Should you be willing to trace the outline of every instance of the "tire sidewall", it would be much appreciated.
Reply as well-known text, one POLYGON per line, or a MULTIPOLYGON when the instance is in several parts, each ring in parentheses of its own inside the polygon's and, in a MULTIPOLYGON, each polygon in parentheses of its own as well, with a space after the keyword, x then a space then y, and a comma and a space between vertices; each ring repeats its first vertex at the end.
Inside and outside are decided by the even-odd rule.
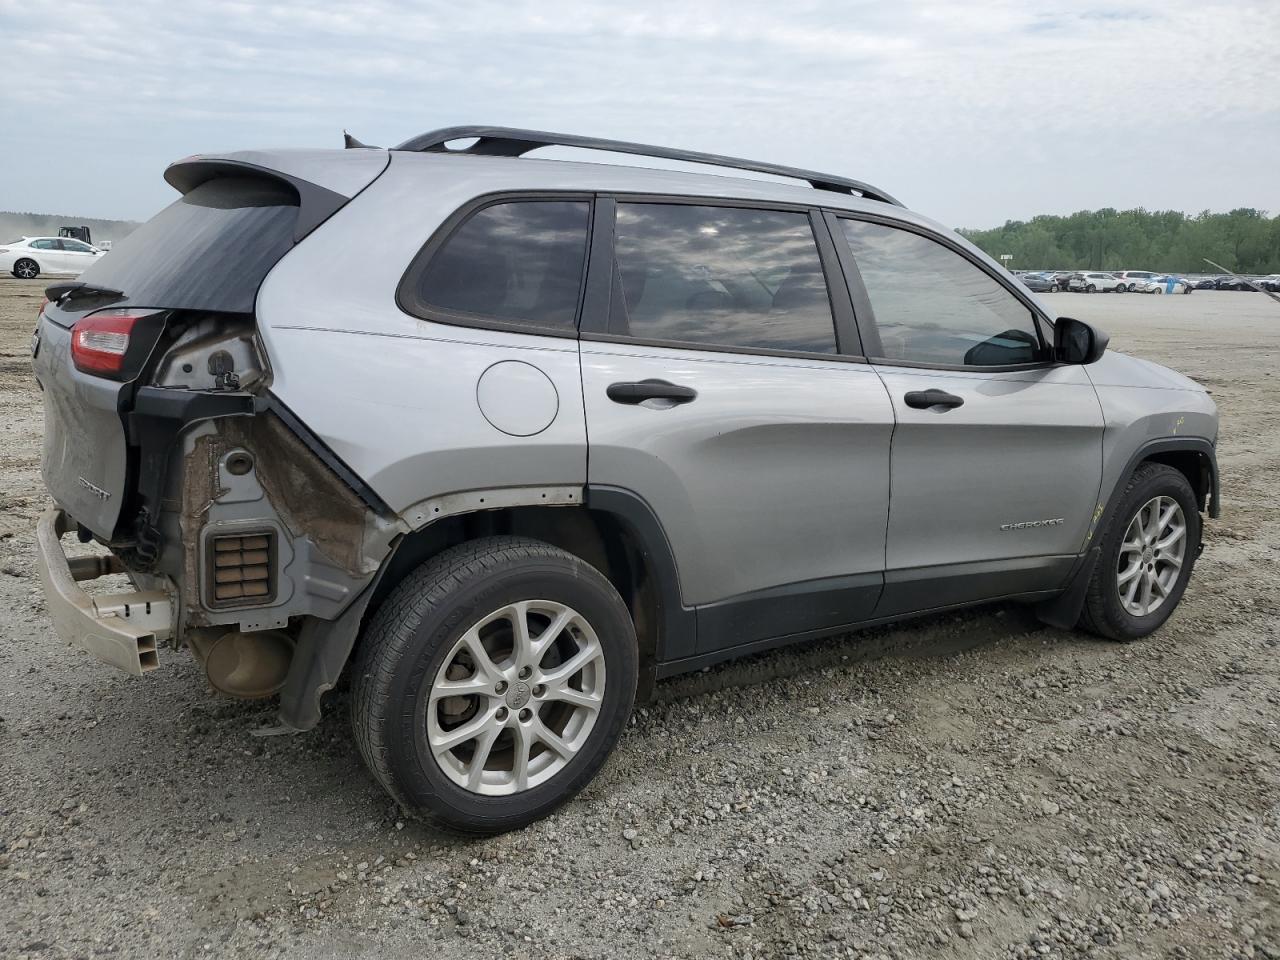
POLYGON ((1130 488, 1119 503, 1104 540, 1099 560, 1100 590, 1103 619, 1118 639, 1135 639, 1152 633, 1165 623, 1180 603, 1190 579, 1199 552, 1202 530, 1202 522, 1196 497, 1185 477, 1172 467, 1154 472, 1130 488), (1116 586, 1116 574, 1121 544, 1128 527, 1141 507, 1156 496, 1167 496, 1177 501, 1183 512, 1187 527, 1187 541, 1183 564, 1170 594, 1157 610, 1143 617, 1134 616, 1123 607, 1116 586))
POLYGON ((439 604, 424 611, 390 686, 386 738, 397 793, 410 808, 426 807, 448 824, 463 830, 495 832, 520 826, 546 815, 589 781, 607 758, 630 713, 635 693, 637 670, 636 642, 629 614, 610 584, 584 562, 545 557, 520 561, 490 575, 472 579, 439 604), (530 599, 556 600, 573 608, 592 625, 604 651, 606 675, 605 693, 599 716, 580 752, 559 773, 543 784, 510 796, 482 796, 459 787, 441 769, 428 749, 425 726, 426 703, 434 678, 457 639, 481 618, 510 603, 530 599))

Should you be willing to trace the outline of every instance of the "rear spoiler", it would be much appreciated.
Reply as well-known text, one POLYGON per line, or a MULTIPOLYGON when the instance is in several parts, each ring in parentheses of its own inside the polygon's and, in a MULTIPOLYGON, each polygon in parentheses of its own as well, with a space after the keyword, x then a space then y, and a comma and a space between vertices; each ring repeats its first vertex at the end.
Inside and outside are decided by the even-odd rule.
POLYGON ((335 213, 379 176, 389 164, 390 154, 385 151, 362 151, 351 153, 335 151, 247 151, 220 156, 192 156, 171 164, 164 173, 164 180, 184 195, 204 183, 220 177, 253 177, 266 179, 289 186, 297 196, 299 212, 294 238, 297 243, 335 213))

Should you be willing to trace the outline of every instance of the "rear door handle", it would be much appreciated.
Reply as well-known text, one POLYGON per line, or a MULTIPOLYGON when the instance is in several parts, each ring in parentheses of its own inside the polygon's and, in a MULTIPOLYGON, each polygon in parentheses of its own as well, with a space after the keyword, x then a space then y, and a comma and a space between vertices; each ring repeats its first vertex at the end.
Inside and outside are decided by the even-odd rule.
POLYGON ((678 404, 692 402, 697 396, 697 392, 693 388, 674 384, 661 379, 648 379, 643 381, 614 383, 607 387, 606 393, 610 400, 622 404, 635 405, 651 399, 666 399, 678 404))
POLYGON ((963 398, 939 389, 930 389, 921 391, 912 391, 905 394, 904 400, 909 407, 923 409, 939 406, 950 409, 961 406, 964 402, 963 398))

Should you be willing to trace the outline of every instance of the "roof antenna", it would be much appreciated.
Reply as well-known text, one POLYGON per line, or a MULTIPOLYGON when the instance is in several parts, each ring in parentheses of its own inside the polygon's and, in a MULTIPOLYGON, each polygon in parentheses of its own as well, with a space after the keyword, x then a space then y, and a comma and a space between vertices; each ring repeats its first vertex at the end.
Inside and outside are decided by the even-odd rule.
POLYGON ((363 143, 344 130, 343 136, 345 149, 381 149, 371 145, 363 143))

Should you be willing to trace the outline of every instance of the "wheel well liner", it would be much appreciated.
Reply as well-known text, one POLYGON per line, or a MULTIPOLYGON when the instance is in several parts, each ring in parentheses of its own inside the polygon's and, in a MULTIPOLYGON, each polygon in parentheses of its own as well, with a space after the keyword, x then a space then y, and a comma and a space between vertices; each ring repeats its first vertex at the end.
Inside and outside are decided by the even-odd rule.
POLYGON ((492 534, 516 534, 538 539, 564 549, 600 570, 618 591, 631 612, 639 644, 640 678, 637 700, 651 696, 659 662, 693 652, 697 625, 693 610, 682 605, 674 557, 662 527, 648 504, 632 492, 612 487, 589 487, 583 506, 529 506, 477 511, 445 518, 399 539, 382 565, 375 582, 335 621, 308 620, 299 639, 295 664, 281 694, 279 719, 286 728, 308 730, 320 721, 320 696, 336 684, 354 649, 359 634, 392 588, 421 563, 453 545, 492 534))
POLYGON ((453 545, 482 536, 504 534, 525 536, 556 545, 598 568, 615 587, 631 611, 639 645, 642 689, 652 678, 657 663, 693 651, 695 613, 682 604, 675 558, 662 526, 648 504, 629 490, 605 486, 588 486, 582 506, 521 506, 471 512, 446 518, 403 537, 384 565, 385 570, 363 618, 367 622, 383 598, 407 573, 432 556, 453 545))

